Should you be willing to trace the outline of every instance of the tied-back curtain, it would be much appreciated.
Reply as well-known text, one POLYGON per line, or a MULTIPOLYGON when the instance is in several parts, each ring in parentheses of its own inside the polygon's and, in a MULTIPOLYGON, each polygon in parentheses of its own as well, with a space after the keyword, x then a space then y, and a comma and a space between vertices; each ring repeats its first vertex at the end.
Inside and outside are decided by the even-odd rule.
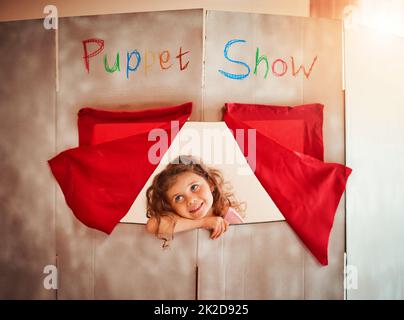
MULTIPOLYGON (((77 218, 87 226, 110 234, 118 223, 126 214, 139 193, 156 167, 159 162, 149 160, 149 152, 156 143, 156 139, 150 139, 149 134, 151 128, 164 130, 167 134, 167 143, 166 148, 160 149, 159 155, 160 159, 164 154, 177 133, 191 114, 192 104, 188 103, 181 106, 133 112, 116 112, 85 109, 79 113, 79 128, 82 146, 64 151, 49 161, 50 168, 60 186, 65 197, 66 202, 77 218), (94 128, 101 123, 109 125, 105 128, 109 136, 114 136, 114 140, 103 142, 94 133, 94 128), (131 122, 141 125, 131 127, 131 122), (121 130, 122 125, 128 130, 121 130), (91 145, 97 140, 98 144, 91 145), (148 126, 147 130, 143 129, 148 126)), ((99 130, 98 135, 105 136, 105 132, 99 130)))
MULTIPOLYGON (((225 110, 224 120, 237 139, 240 147, 247 159, 254 156, 254 166, 251 166, 256 176, 283 215, 289 224, 320 263, 324 265, 328 265, 328 256, 327 252, 329 238, 337 207, 344 191, 348 177, 352 170, 344 165, 323 162, 313 157, 285 147, 273 139, 267 134, 263 134, 260 128, 254 128, 245 113, 241 115, 230 106, 225 110), (248 130, 256 130, 255 156, 248 148, 248 130), (237 135, 235 130, 239 131, 237 135)), ((265 115, 261 118, 265 124, 265 115)), ((258 115, 260 110, 255 111, 258 115)), ((314 112, 318 111, 314 108, 314 112)), ((270 122, 266 125, 270 126, 270 122)))

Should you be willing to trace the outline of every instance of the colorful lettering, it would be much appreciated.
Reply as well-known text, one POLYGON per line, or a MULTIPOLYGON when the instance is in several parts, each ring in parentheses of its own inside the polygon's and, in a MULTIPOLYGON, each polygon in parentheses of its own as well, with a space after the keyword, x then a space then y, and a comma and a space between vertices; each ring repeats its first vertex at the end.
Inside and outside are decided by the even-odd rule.
POLYGON ((160 63, 161 69, 165 70, 170 68, 173 65, 171 64, 168 66, 163 65, 167 63, 170 61, 170 54, 168 50, 164 50, 166 51, 161 52, 159 56, 160 63), (165 55, 165 59, 164 57, 165 55))
POLYGON ((112 73, 118 70, 119 72, 120 70, 120 57, 119 53, 117 53, 114 65, 111 69, 111 67, 109 67, 108 62, 107 55, 104 56, 104 67, 107 72, 112 73))
POLYGON ((85 64, 86 69, 88 73, 90 72, 89 61, 90 58, 94 57, 100 53, 101 53, 104 48, 104 41, 101 39, 96 38, 93 38, 82 41, 82 42, 84 50, 84 55, 83 57, 85 64), (89 43, 94 43, 98 45, 99 46, 98 49, 90 53, 88 51, 88 47, 87 47, 89 43))
POLYGON ((311 65, 308 72, 306 72, 306 70, 304 66, 302 64, 296 72, 294 59, 295 58, 291 57, 292 67, 292 72, 293 76, 295 76, 301 71, 299 70, 303 70, 305 77, 308 79, 311 73, 312 69, 314 65, 317 60, 317 56, 315 56, 311 65))
POLYGON ((244 66, 247 70, 247 73, 243 74, 233 74, 222 70, 218 70, 221 74, 228 78, 237 80, 241 80, 247 77, 250 73, 250 67, 244 62, 232 59, 228 56, 228 52, 231 46, 236 43, 244 43, 247 41, 239 39, 235 39, 227 42, 224 49, 224 57, 231 62, 237 64, 244 66))
POLYGON ((186 69, 189 63, 189 61, 184 65, 186 66, 183 66, 182 61, 182 56, 189 53, 191 51, 187 51, 183 53, 182 52, 182 47, 180 47, 179 52, 179 53, 176 57, 178 60, 179 58, 180 70, 182 71, 186 69))
MULTIPOLYGON (((130 72, 136 72, 139 68, 144 67, 146 77, 156 66, 156 61, 158 56, 160 66, 163 71, 171 68, 174 64, 169 50, 157 51, 152 51, 145 49, 142 56, 138 50, 127 51, 126 68, 126 77, 128 80, 130 76, 130 72)), ((83 57, 85 66, 87 73, 90 73, 90 59, 95 57, 101 53, 104 49, 104 40, 97 38, 91 38, 82 41, 84 53, 83 57)), ((106 54, 104 55, 102 60, 105 71, 109 73, 120 72, 121 70, 121 57, 124 53, 116 52, 115 61, 110 61, 111 57, 106 54)), ((184 51, 180 45, 179 48, 177 57, 180 71, 186 70, 190 63, 190 50, 184 51)))
POLYGON ((269 65, 268 60, 266 55, 259 56, 259 48, 257 48, 256 52, 256 56, 255 63, 254 74, 257 75, 257 69, 259 64, 263 61, 265 61, 266 65, 266 71, 264 77, 264 79, 266 79, 268 75, 269 71, 269 65))
POLYGON ((153 52, 146 50, 144 55, 145 75, 147 75, 148 71, 153 65, 155 60, 155 56, 153 52), (149 65, 149 56, 151 53, 152 61, 149 65))
POLYGON ((129 78, 129 71, 131 71, 135 72, 138 68, 140 64, 141 60, 141 57, 138 51, 136 50, 135 50, 131 52, 132 53, 127 52, 127 63, 126 76, 128 80, 129 78), (130 63, 130 61, 133 55, 135 55, 137 59, 137 60, 136 64, 134 68, 131 68, 130 63))
POLYGON ((274 75, 279 77, 285 75, 288 69, 287 63, 284 60, 280 59, 276 59, 272 64, 272 71, 274 75), (280 72, 276 71, 276 67, 275 67, 277 63, 281 63, 282 67, 282 71, 280 72))

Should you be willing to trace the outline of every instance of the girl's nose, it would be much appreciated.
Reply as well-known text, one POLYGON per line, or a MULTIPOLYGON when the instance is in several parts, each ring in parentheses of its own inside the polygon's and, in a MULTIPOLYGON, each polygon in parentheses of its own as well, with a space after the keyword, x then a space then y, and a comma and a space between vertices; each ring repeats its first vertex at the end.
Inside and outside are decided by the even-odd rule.
POLYGON ((188 204, 191 205, 192 205, 196 203, 197 201, 197 199, 192 197, 190 199, 189 197, 188 204))

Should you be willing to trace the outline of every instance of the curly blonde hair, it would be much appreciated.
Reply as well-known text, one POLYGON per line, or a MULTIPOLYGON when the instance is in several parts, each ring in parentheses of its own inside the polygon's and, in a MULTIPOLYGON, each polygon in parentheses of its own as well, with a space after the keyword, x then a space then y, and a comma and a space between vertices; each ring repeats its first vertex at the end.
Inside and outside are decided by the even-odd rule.
MULTIPOLYGON (((172 230, 175 224, 175 213, 169 204, 167 197, 167 191, 176 181, 175 177, 186 172, 191 172, 204 178, 213 188, 212 194, 213 198, 213 214, 222 217, 226 214, 229 207, 231 207, 238 211, 241 215, 244 215, 244 203, 239 202, 231 191, 224 179, 220 171, 214 168, 207 167, 201 160, 191 156, 185 155, 181 155, 172 162, 168 164, 166 168, 154 177, 152 184, 146 191, 147 205, 147 211, 146 216, 149 218, 155 218, 159 227, 161 225, 161 217, 171 218, 173 223, 172 230)), ((173 238, 173 234, 165 235, 159 234, 159 228, 156 231, 156 236, 161 238, 166 241, 173 238)))

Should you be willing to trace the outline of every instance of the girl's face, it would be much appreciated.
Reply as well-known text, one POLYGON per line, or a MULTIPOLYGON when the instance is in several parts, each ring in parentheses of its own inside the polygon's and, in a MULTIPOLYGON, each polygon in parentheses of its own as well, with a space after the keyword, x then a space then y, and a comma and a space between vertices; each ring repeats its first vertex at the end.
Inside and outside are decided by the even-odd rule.
POLYGON ((175 182, 168 190, 166 194, 167 195, 167 199, 173 210, 182 217, 190 219, 200 219, 209 214, 213 203, 213 197, 212 195, 213 187, 208 184, 207 180, 202 177, 201 176, 191 172, 185 172, 178 175, 175 182))

